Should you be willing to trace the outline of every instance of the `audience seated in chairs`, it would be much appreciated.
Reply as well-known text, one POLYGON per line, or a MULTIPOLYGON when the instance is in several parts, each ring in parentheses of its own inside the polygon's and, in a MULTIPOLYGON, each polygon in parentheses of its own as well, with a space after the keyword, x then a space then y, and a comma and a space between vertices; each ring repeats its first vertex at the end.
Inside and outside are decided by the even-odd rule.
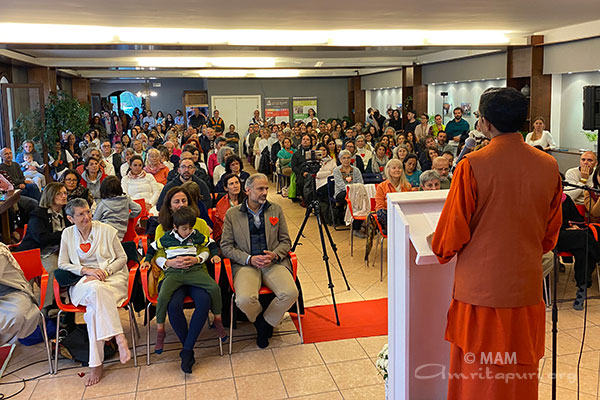
POLYGON ((81 176, 80 184, 88 189, 96 202, 100 201, 100 186, 102 182, 107 176, 104 171, 100 169, 100 159, 92 156, 92 157, 86 159, 84 163, 84 170, 81 176))
POLYGON ((375 146, 375 150, 369 163, 367 167, 367 171, 373 173, 383 173, 389 159, 387 155, 387 147, 382 143, 380 143, 375 146))
MULTIPOLYGON (((334 196, 338 204, 343 206, 337 210, 336 221, 333 222, 337 225, 343 223, 345 206, 346 206, 346 186, 355 183, 363 183, 362 175, 359 169, 351 165, 352 154, 347 150, 342 150, 339 154, 341 165, 337 166, 333 171, 333 173, 335 184, 334 196)), ((352 228, 356 237, 365 237, 360 231, 363 221, 355 220, 352 228)))
MULTIPOLYGON (((183 346, 180 356, 181 360, 181 367, 184 372, 190 371, 195 361, 193 349, 197 339, 206 322, 211 303, 209 293, 200 287, 184 285, 177 289, 173 294, 167 308, 169 322, 183 346), (185 296, 190 296, 194 302, 195 308, 190 321, 189 327, 183 309, 185 296)), ((173 213, 183 207, 190 207, 197 210, 188 192, 183 187, 173 187, 166 193, 163 205, 159 214, 160 225, 156 228, 155 240, 160 240, 165 234, 173 229, 173 213)), ((157 253, 153 260, 155 264, 150 274, 156 278, 162 274, 162 268, 190 268, 199 261, 196 256, 183 256, 167 260, 165 251, 161 249, 157 253)), ((210 233, 210 229, 204 220, 197 218, 193 228, 198 232, 208 237, 210 233)), ((205 263, 202 268, 206 268, 205 263)))
POLYGON ((161 152, 156 149, 149 149, 148 153, 146 165, 143 170, 152 175, 159 184, 165 185, 167 182, 167 177, 169 172, 169 168, 162 162, 161 152))
POLYGON ((37 327, 40 320, 40 315, 37 306, 34 301, 35 298, 32 286, 26 279, 24 273, 6 245, 0 242, 0 303, 3 307, 0 307, 0 346, 16 343, 18 339, 22 339, 27 337, 33 333, 37 327))
POLYGON ((124 194, 121 183, 116 176, 109 176, 101 183, 100 190, 101 199, 98 203, 93 216, 93 220, 102 222, 111 226, 117 230, 117 236, 121 242, 127 230, 129 218, 134 218, 141 214, 142 209, 140 205, 135 202, 126 194, 124 194))
POLYGON ((434 170, 424 171, 420 176, 420 183, 419 188, 421 191, 436 190, 440 190, 441 186, 441 179, 439 174, 434 170))
POLYGON ((215 211, 213 231, 213 238, 216 242, 220 242, 226 212, 231 208, 241 204, 245 201, 246 196, 242 182, 239 176, 229 173, 222 176, 223 188, 226 195, 224 196, 217 202, 215 211))
POLYGON ((104 353, 104 342, 114 337, 118 345, 121 363, 125 364, 131 357, 117 308, 127 297, 128 282, 127 257, 118 238, 116 229, 106 224, 93 220, 87 201, 77 198, 70 201, 66 207, 67 218, 74 225, 63 230, 57 267, 83 277, 69 288, 70 301, 76 306, 82 305, 86 307, 84 318, 86 322, 89 340, 89 366, 91 370, 86 382, 87 386, 95 384, 102 378, 104 353))
MULTIPOLYGON (((591 151, 587 151, 581 154, 580 159, 579 167, 572 168, 566 171, 565 176, 565 180, 572 184, 581 185, 585 185, 591 187, 593 183, 590 178, 597 164, 597 157, 595 153, 591 151)), ((565 187, 564 190, 571 198, 576 205, 584 204, 584 190, 580 189, 565 187)))
POLYGON ((203 202, 207 209, 212 208, 212 200, 209 188, 207 184, 195 175, 196 169, 192 160, 187 158, 181 160, 176 174, 173 179, 167 182, 167 185, 164 186, 157 201, 156 208, 161 211, 163 205, 163 201, 166 194, 171 188, 179 186, 188 181, 193 181, 199 186, 202 197, 201 201, 203 202))
POLYGON ((451 178, 449 177, 450 169, 450 164, 447 158, 443 157, 436 157, 433 161, 432 169, 436 171, 439 175, 441 180, 441 189, 449 189, 451 184, 451 178))
POLYGON ((60 182, 64 184, 67 191, 67 202, 75 198, 81 198, 87 201, 90 209, 94 203, 94 199, 91 193, 88 188, 84 187, 81 183, 81 177, 77 171, 72 169, 68 169, 61 177, 60 182))
POLYGON ((153 175, 144 171, 144 162, 140 156, 132 156, 129 162, 130 166, 129 172, 122 178, 121 183, 124 193, 131 197, 133 200, 137 200, 141 199, 145 200, 146 206, 146 210, 150 210, 157 202, 163 188, 161 184, 157 182, 153 175))
POLYGON ((270 203, 267 199, 269 180, 264 174, 253 174, 246 182, 245 188, 247 196, 246 202, 231 209, 226 213, 221 240, 222 256, 231 259, 236 300, 236 304, 255 325, 257 332, 257 345, 261 348, 267 347, 274 328, 279 324, 285 313, 296 300, 298 296, 298 290, 293 279, 288 254, 291 247, 291 242, 282 208, 276 204, 270 203), (275 298, 264 311, 258 299, 258 289, 264 284, 275 293, 275 298))
POLYGON ((30 215, 26 234, 16 251, 22 251, 39 248, 42 256, 41 260, 42 264, 49 275, 48 285, 46 294, 44 307, 48 307, 52 304, 54 297, 52 286, 54 272, 57 268, 58 260, 58 251, 61 241, 62 233, 66 227, 70 226, 71 222, 67 219, 64 208, 67 203, 67 190, 64 184, 56 182, 51 182, 44 189, 39 205, 30 215))
POLYGON ((409 181, 407 180, 402 167, 402 162, 396 158, 388 161, 385 168, 384 173, 387 179, 379 185, 376 190, 375 203, 375 210, 377 214, 377 217, 384 233, 387 234, 387 195, 388 193, 412 191, 412 187, 409 181))
POLYGON ((21 189, 21 196, 25 196, 33 199, 39 202, 41 195, 39 188, 32 181, 26 180, 20 167, 16 162, 13 162, 13 153, 11 149, 5 147, 0 151, 0 155, 2 159, 2 163, 0 163, 0 170, 6 171, 15 189, 21 189))
POLYGON ((563 222, 560 231, 556 249, 560 252, 567 252, 572 253, 575 259, 574 266, 574 272, 577 289, 576 298, 572 306, 576 310, 583 310, 584 304, 584 295, 586 291, 591 285, 592 282, 591 277, 597 263, 600 262, 600 245, 597 238, 590 229, 585 229, 584 218, 577 209, 572 199, 567 194, 563 193, 562 198, 562 212, 563 222), (587 268, 587 277, 585 273, 586 263, 586 257, 588 261, 587 268))

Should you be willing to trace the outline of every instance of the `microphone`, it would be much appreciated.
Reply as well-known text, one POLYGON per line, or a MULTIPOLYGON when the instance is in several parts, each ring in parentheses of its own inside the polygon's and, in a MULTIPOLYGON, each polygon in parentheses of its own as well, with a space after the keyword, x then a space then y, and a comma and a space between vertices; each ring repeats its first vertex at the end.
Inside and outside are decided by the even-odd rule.
POLYGON ((576 189, 580 189, 585 190, 591 192, 600 193, 600 189, 597 189, 590 187, 584 185, 574 184, 565 180, 562 181, 562 186, 565 187, 569 187, 573 189, 567 190, 564 191, 568 191, 576 189))
POLYGON ((469 153, 475 148, 477 143, 475 139, 470 137, 465 140, 465 144, 459 155, 456 160, 453 170, 454 170, 460 161, 469 153))

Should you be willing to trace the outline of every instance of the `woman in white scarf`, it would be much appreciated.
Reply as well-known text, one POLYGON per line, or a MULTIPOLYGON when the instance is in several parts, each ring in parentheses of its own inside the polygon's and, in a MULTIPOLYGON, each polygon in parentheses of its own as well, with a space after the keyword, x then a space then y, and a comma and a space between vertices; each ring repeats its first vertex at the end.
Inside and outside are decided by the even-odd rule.
POLYGON ((130 158, 129 165, 130 165, 129 172, 122 178, 121 183, 124 192, 134 200, 143 199, 146 201, 146 210, 150 210, 156 203, 159 197, 163 187, 163 185, 157 182, 153 175, 144 171, 144 162, 140 156, 134 156, 130 158))

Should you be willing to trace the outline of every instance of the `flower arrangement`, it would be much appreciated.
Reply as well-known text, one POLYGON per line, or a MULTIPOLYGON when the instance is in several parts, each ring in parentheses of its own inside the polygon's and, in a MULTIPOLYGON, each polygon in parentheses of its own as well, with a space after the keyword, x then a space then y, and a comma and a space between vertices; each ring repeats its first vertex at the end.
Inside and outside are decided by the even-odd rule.
POLYGON ((382 375, 385 381, 387 382, 388 376, 388 344, 386 343, 383 347, 382 349, 377 356, 376 367, 382 375))

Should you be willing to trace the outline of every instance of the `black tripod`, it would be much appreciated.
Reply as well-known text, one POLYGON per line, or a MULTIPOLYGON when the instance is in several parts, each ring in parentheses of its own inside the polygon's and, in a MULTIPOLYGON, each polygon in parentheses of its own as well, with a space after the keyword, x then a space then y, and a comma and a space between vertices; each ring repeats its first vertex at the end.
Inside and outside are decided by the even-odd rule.
MULTIPOLYGON (((313 198, 307 205, 305 216, 291 250, 293 253, 299 243, 300 238, 304 236, 303 231, 312 212, 316 217, 320 236, 323 258, 326 268, 328 279, 328 286, 330 290, 336 319, 336 323, 339 327, 340 324, 334 292, 334 286, 331 275, 329 262, 323 230, 324 229, 327 235, 331 249, 335 255, 341 273, 344 279, 347 289, 350 290, 350 288, 337 252, 337 247, 332 238, 327 225, 322 223, 320 211, 320 204, 316 194, 316 171, 311 170, 310 174, 311 178, 311 183, 313 198)), ((315 165, 310 165, 311 161, 307 161, 307 165, 309 169, 315 168, 321 164, 315 162, 315 165)))

